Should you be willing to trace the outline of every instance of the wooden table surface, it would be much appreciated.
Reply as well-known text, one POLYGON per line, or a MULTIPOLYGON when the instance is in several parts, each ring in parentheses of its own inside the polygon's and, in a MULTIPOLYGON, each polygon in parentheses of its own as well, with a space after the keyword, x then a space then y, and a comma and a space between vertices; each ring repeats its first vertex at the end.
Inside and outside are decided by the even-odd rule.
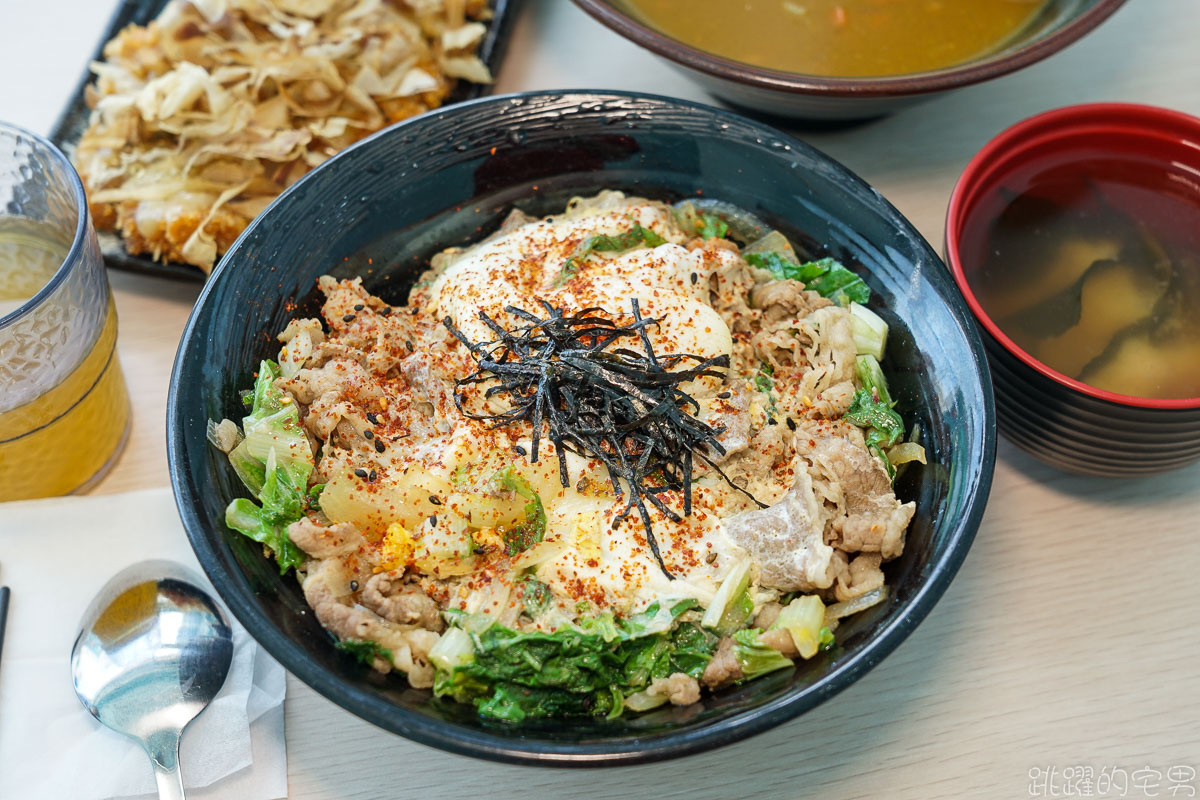
MULTIPOLYGON (((663 764, 610 770, 568 771, 489 764, 432 750, 376 729, 290 678, 286 709, 290 794, 292 798, 469 797, 851 798, 1070 797, 1190 797, 1200 793, 1200 586, 1200 464, 1160 477, 1121 481, 1073 477, 1039 464, 1002 440, 987 514, 960 573, 929 617, 890 657, 842 694, 789 724, 725 749, 663 764)), ((940 250, 946 201, 957 176, 971 155, 1002 128, 1040 111, 1081 101, 1143 101, 1200 115, 1200 2, 1196 0, 1132 0, 1101 28, 1063 53, 1014 75, 944 96, 881 121, 837 132, 795 132, 877 186, 940 250)), ((520 15, 497 91, 549 88, 622 88, 706 100, 683 76, 588 19, 566 0, 530 0, 520 15)), ((93 491, 106 493, 166 485, 165 404, 170 366, 197 285, 113 272, 120 326, 120 356, 135 404, 131 439, 117 466, 93 491)), ((0 117, 45 132, 69 92, 84 56, 103 25, 107 2, 48 0, 44 3, 5 4, 0 32, 0 117)))

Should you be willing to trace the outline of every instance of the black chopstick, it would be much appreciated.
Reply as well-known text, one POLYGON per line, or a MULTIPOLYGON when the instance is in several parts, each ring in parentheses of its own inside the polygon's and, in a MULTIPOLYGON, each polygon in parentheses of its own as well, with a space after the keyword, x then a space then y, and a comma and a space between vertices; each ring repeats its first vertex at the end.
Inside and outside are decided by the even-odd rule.
POLYGON ((1 652, 3 643, 10 591, 9 587, 4 586, 0 588, 0 650, 1 652))

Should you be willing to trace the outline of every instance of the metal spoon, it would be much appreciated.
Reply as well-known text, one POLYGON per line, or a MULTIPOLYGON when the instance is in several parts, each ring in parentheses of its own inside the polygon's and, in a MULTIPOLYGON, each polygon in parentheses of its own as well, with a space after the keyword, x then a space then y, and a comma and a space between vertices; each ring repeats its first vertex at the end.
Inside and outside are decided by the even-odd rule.
POLYGON ((173 800, 185 798, 178 764, 179 746, 183 730, 215 697, 225 681, 232 659, 232 631, 219 607, 207 593, 194 585, 184 567, 169 561, 146 561, 127 568, 111 579, 96 597, 85 614, 71 653, 71 667, 75 692, 87 710, 108 728, 140 741, 152 760, 160 798, 173 800))

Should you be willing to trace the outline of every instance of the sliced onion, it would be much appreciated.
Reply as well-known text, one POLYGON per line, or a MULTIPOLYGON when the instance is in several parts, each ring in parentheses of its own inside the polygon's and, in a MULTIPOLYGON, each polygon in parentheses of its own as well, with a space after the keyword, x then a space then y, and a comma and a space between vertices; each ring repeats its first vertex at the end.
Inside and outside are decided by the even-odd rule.
MULTIPOLYGON (((679 202, 675 206, 687 215, 687 206, 691 206, 698 212, 718 215, 729 227, 729 233, 733 239, 740 243, 746 243, 761 239, 771 228, 757 216, 736 205, 723 201, 703 198, 679 202)), ((788 253, 792 249, 788 244, 788 253)))
POLYGON ((860 612, 884 602, 888 596, 888 591, 886 585, 857 597, 828 606, 825 610, 825 623, 828 627, 843 618, 860 612))
POLYGON ((905 463, 915 461, 923 464, 927 464, 925 451, 922 446, 913 442, 906 442, 894 446, 887 451, 887 456, 890 463, 894 466, 898 466, 905 463))
POLYGON ((554 558, 560 554, 567 548, 563 542, 556 540, 547 540, 539 543, 522 552, 512 560, 512 565, 515 570, 519 571, 529 567, 538 565, 554 558))
POLYGON ((631 710, 636 712, 640 712, 652 709, 660 706, 666 703, 668 699, 665 694, 651 693, 647 690, 643 690, 630 695, 625 698, 624 705, 631 710))
POLYGON ((742 250, 743 255, 774 252, 795 263, 801 263, 788 239, 777 231, 772 230, 764 236, 753 241, 742 250))
POLYGON ((523 604, 514 601, 510 599, 501 613, 496 622, 502 626, 511 629, 515 629, 517 621, 523 609, 523 604))
POLYGON ((417 559, 415 563, 419 571, 425 574, 440 578, 452 577, 470 574, 476 571, 475 557, 471 556, 459 558, 439 559, 428 558, 424 559, 417 559))
POLYGON ((727 573, 712 601, 705 611, 701 623, 705 627, 712 629, 717 628, 727 606, 736 598, 744 592, 749 581, 750 558, 744 557, 734 562, 727 573))
POLYGON ((211 419, 207 421, 206 434, 208 441, 226 454, 232 451, 244 438, 240 430, 235 423, 228 419, 223 419, 220 423, 216 423, 211 419))
POLYGON ((429 660, 440 670, 449 672, 458 667, 468 663, 474 658, 474 649, 472 639, 467 632, 458 628, 450 627, 442 634, 435 645, 429 651, 429 660))
POLYGON ((499 619, 507 609, 512 591, 512 587, 503 580, 496 579, 489 582, 482 588, 472 591, 465 604, 465 610, 472 615, 482 615, 495 619, 499 619))

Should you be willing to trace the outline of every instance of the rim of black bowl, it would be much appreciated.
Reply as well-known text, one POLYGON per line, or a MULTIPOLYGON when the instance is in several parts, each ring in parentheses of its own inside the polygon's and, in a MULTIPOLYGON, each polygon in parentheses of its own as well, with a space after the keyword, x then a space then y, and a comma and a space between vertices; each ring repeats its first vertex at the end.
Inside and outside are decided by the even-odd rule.
POLYGON ((1024 365, 1065 389, 1121 406, 1158 410, 1200 409, 1200 398, 1151 398, 1112 392, 1089 385, 1053 369, 1022 348, 987 314, 970 285, 960 258, 960 233, 979 195, 998 180, 1021 154, 1053 140, 1078 135, 1074 124, 1107 124, 1114 130, 1151 138, 1160 138, 1187 133, 1190 147, 1200 150, 1200 118, 1175 110, 1151 105, 1127 103, 1086 103, 1048 110, 1020 121, 999 133, 972 157, 956 182, 947 207, 945 233, 946 262, 961 293, 974 316, 998 344, 1024 365))
POLYGON ((1050 56, 1081 38, 1114 13, 1127 0, 1101 0, 1047 35, 1039 37, 1020 47, 1001 50, 984 57, 937 70, 891 76, 840 78, 769 69, 725 58, 684 43, 634 19, 607 0, 573 0, 588 14, 622 36, 668 60, 708 75, 754 87, 791 94, 837 97, 884 97, 925 94, 974 84, 1013 72, 1050 56))
POLYGON ((975 484, 964 486, 965 512, 952 521, 941 556, 909 600, 907 613, 897 616, 860 649, 821 679, 822 690, 781 696, 751 710, 695 727, 621 741, 556 743, 522 737, 518 730, 511 737, 464 727, 409 712, 345 682, 316 665, 303 648, 256 612, 251 589, 227 545, 219 550, 201 533, 202 524, 197 510, 199 491, 188 468, 179 400, 181 373, 203 306, 242 245, 280 201, 353 150, 427 120, 477 106, 506 104, 514 99, 546 98, 579 103, 604 99, 640 99, 693 110, 756 127, 766 134, 828 162, 845 180, 873 194, 898 225, 910 230, 932 264, 941 263, 935 251, 898 210, 845 166, 811 146, 757 122, 713 106, 649 93, 586 89, 535 91, 490 96, 435 110, 377 132, 337 154, 291 186, 248 226, 210 275, 188 319, 173 366, 167 404, 167 448, 171 485, 185 530, 197 558, 229 609, 255 640, 300 680, 344 709, 377 726, 410 739, 457 754, 522 765, 576 767, 633 765, 690 755, 748 738, 796 717, 844 690, 891 653, 929 613, 961 566, 981 522, 992 484, 996 446, 995 408, 985 354, 970 313, 946 271, 930 271, 933 281, 946 281, 945 303, 965 334, 978 366, 985 407, 981 446, 982 460, 975 484))

